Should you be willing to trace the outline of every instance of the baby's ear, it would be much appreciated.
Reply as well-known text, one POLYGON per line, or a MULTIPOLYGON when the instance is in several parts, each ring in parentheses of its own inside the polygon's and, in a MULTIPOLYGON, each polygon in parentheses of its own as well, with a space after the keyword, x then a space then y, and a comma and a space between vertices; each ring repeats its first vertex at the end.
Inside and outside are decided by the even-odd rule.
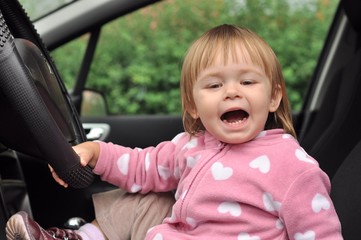
POLYGON ((271 97, 271 100, 269 108, 269 112, 273 112, 277 111, 277 110, 279 106, 283 96, 282 95, 282 91, 280 85, 277 85, 275 88, 271 97))
POLYGON ((194 119, 198 119, 199 117, 198 112, 195 106, 192 105, 194 104, 188 104, 191 105, 187 107, 186 111, 189 115, 190 116, 194 119))
POLYGON ((189 110, 188 111, 189 115, 194 119, 198 119, 199 118, 198 111, 197 113, 196 109, 191 109, 189 110))

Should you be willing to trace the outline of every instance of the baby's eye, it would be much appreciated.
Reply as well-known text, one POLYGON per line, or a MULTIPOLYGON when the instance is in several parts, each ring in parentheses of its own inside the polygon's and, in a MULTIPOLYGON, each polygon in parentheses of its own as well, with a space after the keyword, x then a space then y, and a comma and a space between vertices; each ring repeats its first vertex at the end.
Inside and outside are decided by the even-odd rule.
POLYGON ((208 87, 209 88, 213 89, 222 87, 222 83, 212 83, 214 84, 209 84, 208 87))
POLYGON ((246 79, 248 80, 243 80, 241 81, 241 85, 250 85, 254 83, 254 81, 252 80, 246 79))

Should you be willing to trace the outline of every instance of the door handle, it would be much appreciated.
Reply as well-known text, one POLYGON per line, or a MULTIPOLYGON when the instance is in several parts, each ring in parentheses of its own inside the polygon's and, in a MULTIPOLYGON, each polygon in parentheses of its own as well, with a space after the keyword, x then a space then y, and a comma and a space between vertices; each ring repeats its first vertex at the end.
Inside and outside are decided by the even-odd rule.
POLYGON ((86 133, 87 140, 92 141, 96 140, 103 141, 108 137, 110 131, 110 127, 108 124, 102 123, 83 123, 82 125, 86 133))

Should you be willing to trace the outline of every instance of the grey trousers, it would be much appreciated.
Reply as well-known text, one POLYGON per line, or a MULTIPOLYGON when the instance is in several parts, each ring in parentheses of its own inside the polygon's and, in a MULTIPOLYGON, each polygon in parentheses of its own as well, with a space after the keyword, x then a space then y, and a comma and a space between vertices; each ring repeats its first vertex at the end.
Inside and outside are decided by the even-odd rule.
POLYGON ((163 219, 171 215, 173 203, 175 202, 173 193, 149 193, 145 195, 127 193, 121 189, 118 189, 106 192, 94 194, 93 199, 96 219, 102 230, 109 240, 143 240, 149 228, 162 223, 163 219))

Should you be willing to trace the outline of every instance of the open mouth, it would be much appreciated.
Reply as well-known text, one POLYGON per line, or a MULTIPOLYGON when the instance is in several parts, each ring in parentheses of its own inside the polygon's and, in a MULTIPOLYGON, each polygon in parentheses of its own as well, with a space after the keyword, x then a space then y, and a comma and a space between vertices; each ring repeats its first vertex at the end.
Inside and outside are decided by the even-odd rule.
POLYGON ((235 111, 224 112, 226 113, 222 114, 221 119, 224 123, 229 124, 239 124, 245 121, 249 116, 249 115, 246 111, 242 110, 233 110, 235 111))

